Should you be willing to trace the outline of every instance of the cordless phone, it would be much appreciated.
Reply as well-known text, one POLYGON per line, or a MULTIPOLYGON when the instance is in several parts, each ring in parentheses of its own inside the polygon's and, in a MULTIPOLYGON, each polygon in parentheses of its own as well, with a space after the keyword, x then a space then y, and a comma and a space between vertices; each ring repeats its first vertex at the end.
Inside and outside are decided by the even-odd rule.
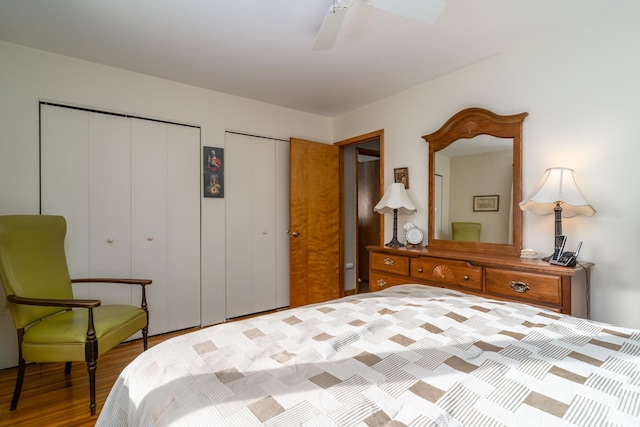
POLYGON ((552 259, 549 261, 551 264, 569 267, 574 267, 577 262, 577 258, 583 242, 580 241, 575 252, 563 252, 556 261, 552 259))
POLYGON ((560 236, 555 236, 555 247, 554 252, 551 256, 543 258, 543 261, 550 261, 548 262, 556 261, 559 259, 564 250, 564 247, 566 243, 567 237, 563 235, 558 235, 560 236))

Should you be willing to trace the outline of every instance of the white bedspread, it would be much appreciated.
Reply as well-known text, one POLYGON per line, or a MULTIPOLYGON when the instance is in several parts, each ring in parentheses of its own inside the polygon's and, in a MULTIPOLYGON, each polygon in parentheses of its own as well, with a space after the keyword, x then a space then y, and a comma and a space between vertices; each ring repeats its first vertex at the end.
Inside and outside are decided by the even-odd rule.
POLYGON ((120 374, 101 412, 96 426, 149 426, 153 425, 214 426, 493 426, 621 426, 640 425, 640 331, 615 327, 518 304, 493 301, 452 291, 420 285, 402 285, 374 293, 357 295, 325 303, 211 327, 169 340, 144 352, 120 374))

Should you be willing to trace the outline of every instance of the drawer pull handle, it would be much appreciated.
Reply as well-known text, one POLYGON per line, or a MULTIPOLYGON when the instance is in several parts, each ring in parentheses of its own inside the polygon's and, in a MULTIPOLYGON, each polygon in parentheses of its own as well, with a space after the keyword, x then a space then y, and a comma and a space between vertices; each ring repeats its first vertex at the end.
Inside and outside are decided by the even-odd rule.
POLYGON ((524 293, 530 289, 528 284, 524 282, 522 282, 510 281, 510 286, 512 290, 518 293, 524 293))
POLYGON ((388 266, 390 266, 394 265, 394 263, 393 259, 387 258, 386 257, 383 261, 384 264, 388 266))
POLYGON ((423 273, 423 268, 419 268, 418 271, 419 273, 423 273))
POLYGON ((383 288, 387 286, 387 282, 382 279, 378 279, 377 282, 378 287, 379 287, 383 288))
POLYGON ((469 279, 469 277, 470 276, 467 275, 463 276, 463 280, 466 281, 470 280, 469 279))

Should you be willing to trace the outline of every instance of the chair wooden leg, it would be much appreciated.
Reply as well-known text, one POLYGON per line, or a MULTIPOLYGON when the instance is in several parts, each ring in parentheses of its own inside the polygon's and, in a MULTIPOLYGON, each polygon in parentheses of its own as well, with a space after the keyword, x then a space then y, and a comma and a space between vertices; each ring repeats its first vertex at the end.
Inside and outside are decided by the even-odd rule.
POLYGON ((148 347, 148 326, 146 326, 142 329, 143 341, 144 351, 146 351, 148 347))
POLYGON ((17 329, 18 340, 19 362, 18 370, 14 392, 10 407, 11 411, 15 410, 17 406, 21 392, 22 387, 24 378, 26 364, 24 359, 22 355, 22 345, 24 333, 24 329, 17 329))
POLYGON ((65 372, 64 370, 65 375, 69 375, 71 373, 72 363, 73 362, 65 362, 65 372))
POLYGON ((10 408, 13 412, 17 407, 18 401, 20 396, 24 378, 26 364, 24 359, 20 355, 18 370, 15 387, 13 396, 10 408))
POLYGON ((85 359, 89 376, 90 396, 90 411, 92 416, 95 415, 96 409, 95 380, 95 374, 97 365, 98 353, 98 342, 95 331, 93 313, 93 308, 88 308, 88 323, 87 334, 85 344, 85 359))
POLYGON ((89 376, 90 398, 90 406, 91 416, 95 415, 96 409, 96 389, 95 384, 97 361, 93 361, 91 362, 87 362, 87 367, 89 376))

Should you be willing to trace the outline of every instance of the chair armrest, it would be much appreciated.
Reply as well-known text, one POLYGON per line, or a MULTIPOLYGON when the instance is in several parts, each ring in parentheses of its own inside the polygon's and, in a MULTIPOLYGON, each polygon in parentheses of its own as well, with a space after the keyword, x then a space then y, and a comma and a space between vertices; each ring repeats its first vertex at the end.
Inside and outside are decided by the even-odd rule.
POLYGON ((71 282, 74 283, 115 283, 135 285, 139 285, 143 286, 151 284, 153 280, 147 279, 138 279, 116 278, 80 278, 78 279, 72 279, 71 282))
POLYGON ((151 284, 153 280, 147 279, 138 279, 116 278, 81 278, 77 279, 72 279, 71 282, 74 283, 114 283, 136 285, 141 285, 141 302, 140 306, 144 311, 148 313, 148 305, 146 299, 146 291, 145 286, 151 284))
POLYGON ((8 295, 7 300, 12 303, 25 305, 46 306, 62 307, 71 308, 75 307, 80 308, 94 308, 101 305, 101 301, 93 299, 57 299, 35 298, 30 298, 13 295, 8 295))

